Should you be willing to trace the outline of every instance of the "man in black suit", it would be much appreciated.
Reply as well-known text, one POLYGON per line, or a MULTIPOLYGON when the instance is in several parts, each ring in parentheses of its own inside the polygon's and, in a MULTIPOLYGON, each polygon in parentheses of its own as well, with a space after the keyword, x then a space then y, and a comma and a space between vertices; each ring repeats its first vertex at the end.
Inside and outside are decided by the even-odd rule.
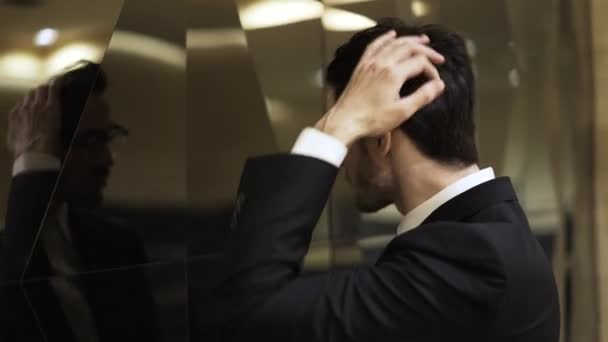
POLYGON ((12 340, 31 341, 38 340, 36 333, 39 327, 44 332, 47 341, 158 340, 158 333, 154 313, 154 302, 141 269, 116 274, 116 281, 103 276, 105 288, 95 282, 101 277, 88 273, 143 265, 147 260, 141 239, 132 231, 115 220, 95 213, 102 202, 102 192, 113 163, 110 143, 115 139, 126 134, 126 130, 112 122, 109 107, 104 95, 106 87, 106 75, 97 63, 84 62, 56 79, 31 91, 9 114, 8 146, 14 156, 13 175, 7 206, 5 229, 0 236, 0 281, 17 281, 22 284, 22 296, 10 296, 14 308, 2 310, 8 326, 3 329, 3 335, 12 340))
POLYGON ((215 290, 216 304, 210 307, 211 327, 220 341, 462 341, 557 342, 559 337, 559 304, 551 266, 533 234, 508 178, 495 178, 491 168, 479 170, 473 117, 474 77, 462 37, 437 26, 411 27, 394 18, 357 34, 338 50, 326 74, 337 101, 316 126, 303 131, 290 154, 266 156, 249 159, 242 174, 235 220, 224 265, 225 277, 215 290), (302 277, 301 262, 309 246, 312 231, 320 215, 344 157, 345 173, 356 191, 357 202, 363 211, 375 211, 393 202, 404 216, 395 236, 374 266, 302 277))

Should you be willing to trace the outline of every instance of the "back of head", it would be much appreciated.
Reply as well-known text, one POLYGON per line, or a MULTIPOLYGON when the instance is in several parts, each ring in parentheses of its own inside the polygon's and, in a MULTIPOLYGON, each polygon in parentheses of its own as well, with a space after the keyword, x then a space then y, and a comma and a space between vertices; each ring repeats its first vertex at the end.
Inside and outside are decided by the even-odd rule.
MULTIPOLYGON (((329 65, 327 71, 327 82, 333 89, 337 98, 342 94, 367 46, 379 36, 391 30, 396 31, 397 36, 426 35, 430 38, 430 46, 445 57, 445 63, 436 66, 446 86, 443 94, 430 104, 420 110, 400 127, 422 153, 432 159, 445 164, 467 166, 478 162, 478 154, 475 139, 474 106, 475 82, 469 57, 462 37, 437 25, 411 26, 395 18, 387 18, 380 21, 377 25, 356 34, 336 51, 334 60, 329 65)), ((428 80, 425 76, 419 76, 405 82, 400 91, 402 97, 409 95, 428 80)))
POLYGON ((62 114, 62 125, 61 140, 64 148, 68 148, 77 129, 83 111, 89 96, 102 94, 105 90, 107 86, 107 81, 106 76, 100 65, 89 61, 81 61, 73 66, 60 77, 60 103, 62 114))

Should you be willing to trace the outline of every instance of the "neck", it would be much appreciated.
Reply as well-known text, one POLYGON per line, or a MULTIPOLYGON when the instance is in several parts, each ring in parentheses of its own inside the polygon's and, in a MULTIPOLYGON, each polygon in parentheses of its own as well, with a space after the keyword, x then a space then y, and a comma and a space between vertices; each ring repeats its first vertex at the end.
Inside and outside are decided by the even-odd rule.
POLYGON ((459 165, 448 165, 434 161, 423 155, 414 147, 407 143, 397 150, 393 162, 394 175, 398 188, 395 194, 395 203, 400 212, 404 215, 408 213, 429 199, 442 190, 454 183, 480 170, 477 164, 467 166, 459 165), (402 151, 406 149, 409 151, 402 151))
POLYGON ((457 168, 438 165, 432 161, 427 164, 417 165, 402 171, 398 176, 399 187, 398 196, 396 203, 399 210, 404 215, 420 205, 445 188, 463 178, 479 171, 479 167, 475 165, 457 168))

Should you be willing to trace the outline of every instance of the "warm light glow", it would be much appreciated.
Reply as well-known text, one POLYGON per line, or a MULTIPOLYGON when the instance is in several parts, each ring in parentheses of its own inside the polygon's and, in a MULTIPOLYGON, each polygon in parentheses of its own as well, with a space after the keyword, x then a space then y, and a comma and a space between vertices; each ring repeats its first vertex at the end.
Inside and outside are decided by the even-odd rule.
MULTIPOLYGON (((369 249, 384 248, 389 242, 395 238, 395 234, 384 234, 382 235, 377 235, 360 239, 357 242, 358 247, 362 249, 369 249)), ((395 224, 400 221, 394 221, 389 223, 395 224)))
POLYGON ((94 45, 86 43, 74 43, 61 48, 48 58, 46 66, 46 71, 48 76, 53 76, 62 72, 65 68, 73 65, 80 60, 86 60, 99 63, 103 56, 103 50, 100 48, 94 45))
POLYGON ((467 39, 465 40, 467 52, 469 56, 473 58, 474 57, 477 55, 477 47, 475 42, 471 39, 467 39))
POLYGON ((390 205, 374 213, 370 213, 362 214, 363 221, 375 222, 390 223, 398 222, 402 219, 403 215, 399 211, 395 205, 390 205))
POLYGON ((272 98, 265 98, 268 114, 270 121, 274 124, 283 124, 291 122, 293 119, 293 111, 290 105, 278 99, 272 98))
POLYGON ((375 26, 376 22, 365 16, 344 10, 332 8, 327 8, 322 17, 323 24, 326 29, 332 31, 357 31, 369 28, 375 26))
POLYGON ((35 55, 23 52, 14 52, 0 56, 0 78, 5 79, 9 79, 29 81, 35 81, 44 78, 41 60, 35 55))
POLYGON ((57 41, 58 37, 58 31, 54 29, 48 28, 46 28, 41 30, 35 35, 34 40, 35 45, 40 46, 49 46, 53 44, 57 41))
POLYGON ((429 4, 422 0, 413 0, 411 4, 411 9, 413 14, 417 17, 422 17, 428 15, 430 11, 430 7, 429 4))
POLYGON ((241 23, 244 29, 249 30, 259 29, 290 24, 319 18, 323 15, 324 7, 322 3, 312 0, 261 0, 244 6, 240 11, 240 15, 241 23))
POLYGON ((321 68, 322 69, 317 70, 312 76, 310 80, 312 85, 316 88, 323 88, 325 83, 324 72, 325 71, 321 68))
POLYGON ((113 34, 108 49, 111 52, 118 52, 150 59, 156 60, 178 68, 185 68, 186 62, 186 52, 184 47, 164 40, 138 33, 126 31, 116 30, 113 34))
POLYGON ((509 77, 509 82, 513 88, 518 88, 520 85, 520 77, 519 70, 515 68, 509 71, 508 79, 509 77))
POLYGON ((245 34, 241 29, 194 29, 187 31, 187 46, 189 49, 194 48, 202 48, 206 49, 213 48, 236 47, 247 47, 247 42, 245 34))
POLYGON ((325 0, 324 2, 328 5, 343 5, 356 3, 367 2, 373 1, 371 0, 325 0))

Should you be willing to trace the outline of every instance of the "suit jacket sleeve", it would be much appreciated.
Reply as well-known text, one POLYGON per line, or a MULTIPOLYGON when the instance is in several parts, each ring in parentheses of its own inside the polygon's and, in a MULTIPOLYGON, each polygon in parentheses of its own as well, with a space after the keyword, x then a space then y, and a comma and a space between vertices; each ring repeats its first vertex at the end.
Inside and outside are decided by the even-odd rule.
POLYGON ((5 229, 0 239, 0 253, 2 272, 7 279, 13 280, 17 279, 23 274, 26 265, 29 261, 29 267, 37 274, 48 274, 48 264, 43 257, 42 253, 37 253, 30 258, 31 253, 39 230, 44 218, 59 175, 59 171, 42 171, 20 174, 12 178, 7 204, 7 213, 5 219, 5 229))
MULTIPOLYGON (((476 329, 465 325, 473 320, 476 326, 485 324, 487 317, 471 317, 482 310, 476 310, 479 305, 463 296, 456 296, 454 287, 429 266, 435 261, 432 254, 423 249, 396 253, 375 266, 308 276, 300 276, 301 263, 310 243, 312 231, 327 200, 338 170, 330 164, 308 157, 275 155, 248 160, 242 176, 239 193, 241 204, 228 246, 224 268, 226 275, 215 292, 217 303, 212 308, 217 335, 223 341, 264 340, 271 341, 372 341, 382 336, 384 341, 419 339, 433 341, 432 336, 446 320, 446 316, 461 317, 462 329, 476 329)), ((466 287, 483 286, 472 281, 466 287)))

